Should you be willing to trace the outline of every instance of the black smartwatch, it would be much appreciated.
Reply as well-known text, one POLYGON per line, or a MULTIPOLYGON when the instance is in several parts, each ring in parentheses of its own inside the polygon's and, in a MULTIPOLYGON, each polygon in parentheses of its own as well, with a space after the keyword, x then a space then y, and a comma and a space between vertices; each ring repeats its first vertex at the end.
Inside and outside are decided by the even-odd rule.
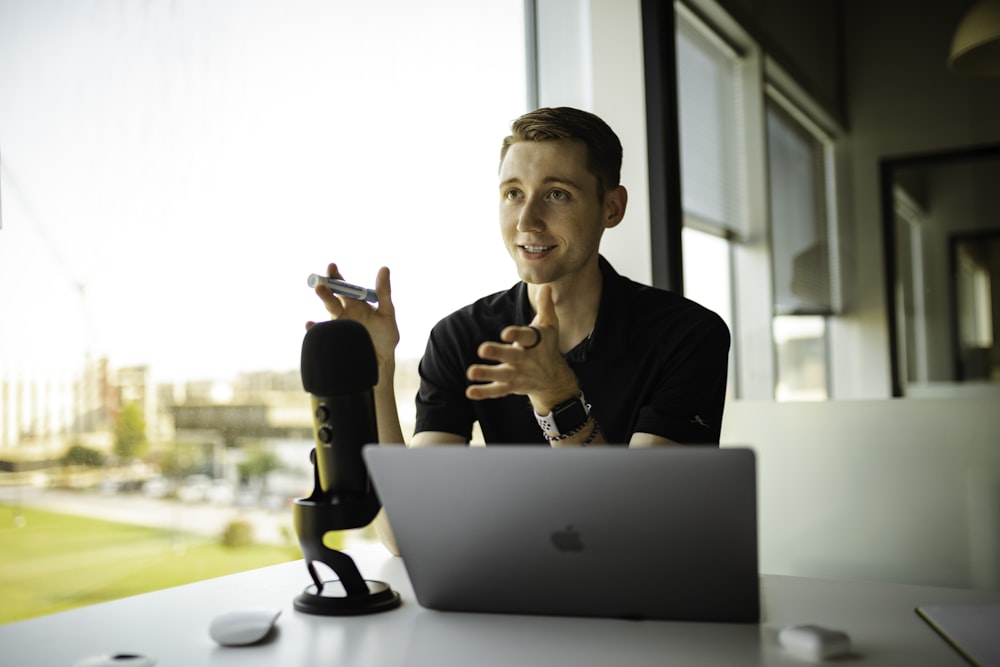
POLYGON ((578 432, 586 425, 590 418, 590 407, 582 392, 577 396, 555 406, 548 415, 540 415, 535 411, 535 416, 542 431, 547 439, 560 439, 578 432))

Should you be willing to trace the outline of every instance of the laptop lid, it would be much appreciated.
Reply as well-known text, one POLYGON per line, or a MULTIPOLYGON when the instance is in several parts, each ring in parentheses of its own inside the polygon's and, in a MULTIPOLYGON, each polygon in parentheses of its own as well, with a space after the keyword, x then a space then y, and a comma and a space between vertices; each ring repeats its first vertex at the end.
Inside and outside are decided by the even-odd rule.
POLYGON ((364 452, 372 479, 383 503, 419 604, 430 609, 478 612, 737 622, 758 622, 759 608, 755 457, 751 449, 703 447, 629 448, 554 448, 533 446, 435 447, 368 446, 364 452))

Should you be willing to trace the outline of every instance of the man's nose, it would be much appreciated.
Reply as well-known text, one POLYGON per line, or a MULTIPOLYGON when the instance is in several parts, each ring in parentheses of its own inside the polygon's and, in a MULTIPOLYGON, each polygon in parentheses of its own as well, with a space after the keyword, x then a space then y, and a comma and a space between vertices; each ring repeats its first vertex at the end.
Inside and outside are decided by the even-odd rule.
POLYGON ((517 222, 517 231, 522 232, 534 232, 541 231, 545 226, 543 218, 541 214, 541 207, 539 202, 532 198, 528 198, 520 209, 517 222))

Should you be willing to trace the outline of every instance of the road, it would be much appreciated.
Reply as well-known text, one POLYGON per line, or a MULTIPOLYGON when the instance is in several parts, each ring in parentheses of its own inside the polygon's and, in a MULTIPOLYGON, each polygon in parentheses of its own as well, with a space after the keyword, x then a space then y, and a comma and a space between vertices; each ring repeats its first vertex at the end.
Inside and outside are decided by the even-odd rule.
POLYGON ((283 545, 296 542, 291 507, 272 511, 255 508, 213 504, 208 502, 185 503, 177 500, 152 498, 136 493, 103 493, 96 490, 75 491, 27 486, 0 486, 0 503, 36 508, 62 513, 154 527, 220 538, 229 521, 240 519, 249 521, 253 527, 253 540, 258 543, 283 545))

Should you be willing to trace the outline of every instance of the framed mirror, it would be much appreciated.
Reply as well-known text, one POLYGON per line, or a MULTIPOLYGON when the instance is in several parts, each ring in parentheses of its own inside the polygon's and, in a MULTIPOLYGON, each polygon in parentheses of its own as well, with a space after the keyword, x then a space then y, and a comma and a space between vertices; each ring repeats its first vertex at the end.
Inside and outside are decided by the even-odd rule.
POLYGON ((972 390, 1000 391, 1000 143, 968 148, 882 159, 880 169, 890 351, 893 396, 951 395, 972 390))

